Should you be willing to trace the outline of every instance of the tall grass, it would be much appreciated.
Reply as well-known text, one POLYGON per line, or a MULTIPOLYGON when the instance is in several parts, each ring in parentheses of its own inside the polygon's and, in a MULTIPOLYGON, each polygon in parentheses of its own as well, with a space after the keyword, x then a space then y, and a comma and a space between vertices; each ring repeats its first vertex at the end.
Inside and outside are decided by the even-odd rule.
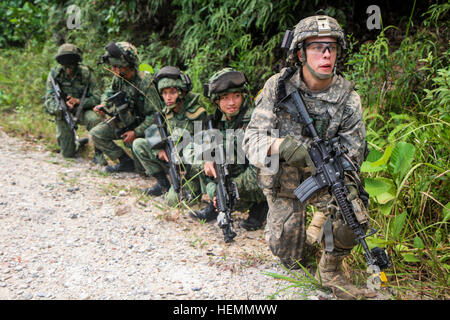
MULTIPOLYGON (((390 286, 396 287, 399 297, 449 298, 449 232, 450 207, 449 164, 450 136, 449 123, 450 79, 448 39, 449 23, 445 18, 450 8, 448 4, 431 5, 424 16, 423 27, 416 31, 411 26, 398 46, 391 45, 388 33, 399 28, 392 26, 385 27, 376 40, 359 45, 354 40, 351 47, 359 49, 348 54, 345 76, 355 82, 363 103, 368 143, 372 151, 361 169, 371 198, 370 212, 372 225, 379 230, 376 236, 368 239, 369 246, 385 246, 392 257, 393 266, 388 272, 390 286)), ((142 62, 155 71, 167 64, 176 65, 187 71, 194 83, 194 92, 202 93, 202 85, 215 70, 230 65, 245 72, 251 82, 253 94, 257 92, 271 74, 279 69, 281 53, 277 48, 285 29, 292 27, 299 17, 291 13, 302 11, 303 16, 309 15, 317 2, 240 0, 236 2, 198 0, 186 2, 180 1, 155 1, 150 4, 145 1, 130 1, 124 6, 118 2, 98 1, 94 5, 78 0, 73 2, 82 8, 82 28, 64 32, 65 40, 76 43, 83 51, 83 61, 95 69, 101 88, 106 88, 111 76, 96 64, 109 41, 129 40, 137 45, 142 62), (164 14, 175 19, 167 26, 158 21, 164 14), (150 30, 146 33, 137 33, 135 29, 145 23, 150 30), (137 18, 137 13, 149 16, 137 18)), ((42 107, 42 97, 45 93, 45 81, 50 68, 55 65, 54 57, 58 44, 50 38, 46 43, 18 49, 1 49, 0 62, 0 124, 5 130, 27 138, 37 139, 52 150, 56 150, 54 126, 42 107)), ((65 16, 64 8, 54 4, 49 10, 50 31, 57 37, 65 16)), ((365 270, 360 248, 355 248, 348 263, 365 270)), ((340 15, 343 11, 329 7, 326 13, 340 15)))
MULTIPOLYGON (((361 170, 365 179, 366 187, 371 197, 371 210, 372 222, 380 231, 376 238, 368 239, 370 246, 379 245, 386 246, 393 259, 394 265, 390 273, 391 285, 398 290, 400 297, 413 295, 425 298, 449 298, 449 262, 448 221, 450 217, 449 150, 450 146, 449 87, 449 49, 439 41, 437 34, 426 30, 405 37, 398 48, 393 49, 385 35, 386 27, 375 42, 362 45, 359 51, 349 57, 347 76, 355 82, 363 102, 368 141, 371 151, 361 170)), ((353 254, 355 261, 363 263, 360 256, 353 254)))

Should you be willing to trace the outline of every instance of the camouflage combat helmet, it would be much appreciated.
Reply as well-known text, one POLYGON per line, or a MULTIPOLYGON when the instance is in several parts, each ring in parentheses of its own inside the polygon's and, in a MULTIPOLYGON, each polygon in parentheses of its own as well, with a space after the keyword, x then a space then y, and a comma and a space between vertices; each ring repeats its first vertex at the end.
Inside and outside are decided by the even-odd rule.
POLYGON ((66 43, 58 47, 58 51, 55 57, 58 63, 64 66, 73 65, 75 65, 81 62, 82 58, 81 54, 82 54, 81 50, 76 46, 74 44, 66 43))
POLYGON ((172 87, 177 89, 180 95, 185 94, 192 89, 192 84, 190 80, 189 76, 180 71, 179 68, 171 66, 165 66, 159 70, 155 76, 154 81, 159 93, 162 94, 163 89, 172 87))
MULTIPOLYGON (((337 21, 337 20, 331 17, 323 15, 317 15, 302 19, 295 27, 293 34, 293 38, 290 44, 287 62, 291 64, 298 62, 297 49, 304 50, 304 42, 307 38, 319 36, 320 37, 332 37, 336 38, 341 49, 346 49, 347 45, 344 32, 337 21)), ((303 50, 302 54, 305 56, 303 50)))
POLYGON ((228 67, 221 70, 213 74, 210 78, 208 82, 204 87, 204 95, 208 97, 212 103, 216 103, 215 101, 223 94, 234 92, 247 92, 246 83, 247 85, 247 80, 244 73, 240 72, 228 67))
POLYGON ((114 66, 125 67, 136 68, 139 62, 139 58, 136 49, 131 43, 122 41, 123 42, 112 42, 108 43, 105 48, 107 52, 102 57, 102 61, 114 66))

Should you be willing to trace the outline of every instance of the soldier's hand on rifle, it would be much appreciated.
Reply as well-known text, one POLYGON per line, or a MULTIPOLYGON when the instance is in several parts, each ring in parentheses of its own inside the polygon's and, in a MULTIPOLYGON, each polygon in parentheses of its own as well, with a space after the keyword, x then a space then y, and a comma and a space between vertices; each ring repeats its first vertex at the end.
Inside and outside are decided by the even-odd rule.
POLYGON ((215 196, 213 199, 213 204, 216 209, 217 209, 217 199, 215 196))
POLYGON ((296 139, 291 136, 286 136, 283 140, 279 146, 279 152, 280 158, 284 159, 289 165, 294 167, 301 168, 309 167, 313 176, 316 174, 316 168, 308 152, 304 146, 296 139))
POLYGON ((206 175, 209 176, 216 178, 217 178, 217 174, 215 170, 214 163, 215 162, 206 161, 204 165, 204 170, 206 175))
POLYGON ((165 151, 166 150, 161 149, 160 151, 159 149, 158 155, 158 159, 162 160, 166 162, 169 162, 168 156, 167 155, 165 151))
POLYGON ((128 131, 122 134, 121 137, 124 143, 131 143, 136 139, 136 135, 134 130, 130 130, 132 131, 128 131))
POLYGON ((66 103, 69 108, 70 109, 72 110, 76 105, 80 103, 80 100, 71 96, 67 96, 67 100, 66 103))
POLYGON ((93 110, 100 115, 104 115, 104 111, 103 113, 102 108, 104 108, 104 105, 98 105, 94 107, 93 110))

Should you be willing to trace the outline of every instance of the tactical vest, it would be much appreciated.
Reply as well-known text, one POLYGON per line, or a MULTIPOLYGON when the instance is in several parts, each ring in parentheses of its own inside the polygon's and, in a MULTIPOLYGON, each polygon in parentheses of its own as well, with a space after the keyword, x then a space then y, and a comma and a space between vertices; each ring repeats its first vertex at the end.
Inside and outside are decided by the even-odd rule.
POLYGON ((224 114, 218 109, 217 109, 213 123, 215 128, 221 131, 224 141, 225 153, 231 146, 227 145, 226 137, 226 132, 228 129, 232 129, 236 135, 229 142, 234 144, 233 149, 233 159, 230 158, 229 170, 232 177, 237 177, 247 169, 250 164, 242 149, 242 143, 244 132, 251 118, 251 115, 254 109, 254 105, 250 98, 247 94, 243 102, 239 113, 229 121, 227 121, 224 114))
MULTIPOLYGON (((206 109, 199 105, 199 95, 194 93, 188 93, 185 97, 181 108, 177 114, 173 110, 163 109, 165 124, 167 126, 168 134, 171 135, 174 142, 179 143, 184 134, 189 134, 193 140, 194 130, 194 120, 202 121, 206 113, 206 109)), ((145 130, 145 135, 151 147, 157 149, 161 148, 161 142, 162 142, 160 134, 156 124, 152 124, 145 130)))
MULTIPOLYGON (((324 139, 330 139, 336 136, 345 113, 345 106, 350 95, 354 89, 354 85, 349 81, 340 76, 335 76, 330 86, 321 92, 316 93, 312 93, 300 79, 300 71, 290 68, 285 68, 280 74, 277 85, 276 92, 278 101, 295 90, 299 90, 303 97, 308 111, 313 121, 318 134, 324 139)), ((289 198, 295 198, 293 192, 298 185, 310 175, 308 168, 300 169, 289 166, 284 161, 280 161, 278 171, 273 175, 264 175, 258 174, 258 182, 261 188, 265 188, 272 189, 274 196, 278 195, 289 198)), ((307 149, 312 141, 311 137, 305 126, 300 123, 295 122, 294 117, 276 103, 273 110, 277 117, 277 122, 276 127, 279 131, 279 137, 282 138, 289 135, 294 137, 301 141, 307 149)))
MULTIPOLYGON (((66 95, 75 97, 79 99, 82 97, 85 87, 90 83, 91 71, 87 66, 82 65, 78 65, 76 72, 73 78, 71 79, 66 75, 64 69, 61 67, 57 67, 52 74, 53 77, 57 82, 60 86, 61 89, 66 95)), ((71 111, 74 112, 75 109, 71 111)))

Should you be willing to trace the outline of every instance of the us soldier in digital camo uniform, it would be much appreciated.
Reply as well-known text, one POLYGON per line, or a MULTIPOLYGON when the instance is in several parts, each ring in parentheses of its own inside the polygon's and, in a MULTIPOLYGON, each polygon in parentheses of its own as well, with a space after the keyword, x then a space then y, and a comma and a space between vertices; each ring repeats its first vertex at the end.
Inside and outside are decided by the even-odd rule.
MULTIPOLYGON (((226 131, 232 128, 235 135, 231 141, 234 145, 233 162, 229 164, 230 174, 237 186, 239 197, 235 210, 243 212, 249 209, 249 215, 246 221, 241 222, 241 226, 247 230, 256 230, 262 227, 267 215, 268 207, 265 197, 261 190, 258 186, 256 180, 256 168, 245 159, 245 163, 238 163, 238 152, 242 151, 241 146, 237 144, 242 141, 242 136, 239 140, 239 134, 243 134, 250 120, 251 115, 254 109, 254 104, 246 86, 247 81, 244 74, 231 68, 226 68, 217 72, 209 79, 208 86, 208 95, 210 100, 217 109, 216 110, 213 121, 214 128, 219 129, 224 139, 226 139, 226 131)), ((212 200, 203 210, 195 211, 195 215, 191 213, 195 218, 202 219, 209 221, 215 219, 218 214, 212 200)), ((204 171, 207 176, 216 178, 217 175, 214 168, 214 163, 210 161, 205 161, 203 165, 204 171)), ((216 183, 210 181, 205 188, 210 199, 215 198, 216 188, 216 183)), ((230 150, 229 145, 225 144, 225 150, 230 150)))
MULTIPOLYGON (((202 121, 206 116, 206 109, 199 105, 199 94, 191 93, 192 85, 188 76, 175 67, 171 66, 167 66, 160 69, 155 76, 155 82, 158 92, 162 97, 165 105, 161 110, 167 129, 167 134, 171 136, 173 142, 176 148, 183 146, 187 149, 192 145, 187 141, 183 141, 183 137, 187 135, 193 136, 194 132, 194 121, 202 121)), ((176 205, 179 201, 179 197, 167 178, 165 171, 167 167, 168 157, 161 144, 161 137, 156 124, 149 126, 145 133, 146 138, 137 139, 133 144, 133 151, 136 156, 144 168, 146 173, 155 177, 157 181, 154 186, 143 190, 146 195, 159 196, 167 192, 166 197, 167 203, 172 206, 176 205)), ((187 165, 182 169, 187 169, 186 176, 186 183, 181 187, 191 194, 191 199, 195 199, 200 189, 200 183, 198 178, 189 179, 189 167, 187 165)), ((189 159, 192 155, 192 151, 186 155, 189 159)), ((184 151, 180 149, 180 154, 184 151)), ((179 158, 182 159, 182 153, 179 158)))
MULTIPOLYGON (((64 120, 62 112, 58 107, 53 96, 55 93, 50 78, 51 76, 59 85, 62 92, 67 95, 67 99, 66 104, 70 113, 75 116, 78 109, 84 93, 84 100, 80 112, 78 123, 86 125, 87 130, 91 129, 101 121, 101 118, 92 110, 99 101, 99 96, 97 91, 95 78, 91 70, 87 66, 79 64, 82 60, 81 50, 73 44, 65 43, 59 47, 56 57, 55 57, 60 66, 51 69, 47 82, 47 86, 44 105, 46 111, 50 114, 55 116, 56 136, 58 144, 64 157, 74 157, 81 146, 88 142, 87 138, 81 139, 77 141, 74 133, 69 126, 64 120)), ((100 162, 105 161, 101 152, 96 150, 94 158, 94 162, 100 162)))
POLYGON ((135 161, 120 147, 113 141, 121 139, 127 147, 131 148, 134 140, 139 137, 144 137, 145 129, 153 123, 153 113, 162 108, 162 104, 151 75, 145 72, 138 71, 139 58, 135 47, 127 42, 110 42, 106 47, 106 53, 102 58, 103 62, 109 64, 115 75, 110 86, 102 96, 100 105, 95 106, 94 110, 103 116, 106 110, 114 116, 94 127, 90 132, 94 145, 112 160, 119 159, 119 163, 105 167, 106 172, 133 172, 136 167, 140 169, 142 165, 135 161), (125 97, 121 105, 112 105, 106 101, 118 92, 123 92, 125 97))
MULTIPOLYGON (((325 189, 310 198, 309 203, 318 209, 306 231, 306 208, 302 206, 293 193, 294 189, 316 169, 307 151, 311 138, 287 111, 276 108, 278 100, 297 89, 302 94, 315 127, 321 137, 328 140, 334 137, 339 137, 341 142, 348 150, 348 156, 360 167, 366 151, 365 132, 360 97, 354 90, 354 85, 336 73, 336 62, 341 50, 347 48, 343 31, 336 20, 327 16, 313 16, 301 20, 295 27, 287 61, 292 67, 295 63, 298 68, 286 68, 269 79, 256 100, 256 107, 246 131, 244 142, 244 149, 251 162, 260 168, 259 179, 270 206, 265 235, 271 250, 286 267, 297 267, 296 261, 304 262, 311 253, 313 244, 318 241, 323 248, 318 268, 323 285, 331 288, 337 297, 347 299, 370 294, 364 289, 359 289, 346 279, 341 269, 343 259, 356 244, 355 237, 351 229, 340 219, 336 219, 336 204, 325 189), (269 156, 279 154, 279 170, 275 173, 266 170, 269 156), (279 138, 267 133, 272 129, 279 129, 279 138)), ((359 177, 355 177, 347 182, 353 199, 357 197, 356 185, 359 177)))

